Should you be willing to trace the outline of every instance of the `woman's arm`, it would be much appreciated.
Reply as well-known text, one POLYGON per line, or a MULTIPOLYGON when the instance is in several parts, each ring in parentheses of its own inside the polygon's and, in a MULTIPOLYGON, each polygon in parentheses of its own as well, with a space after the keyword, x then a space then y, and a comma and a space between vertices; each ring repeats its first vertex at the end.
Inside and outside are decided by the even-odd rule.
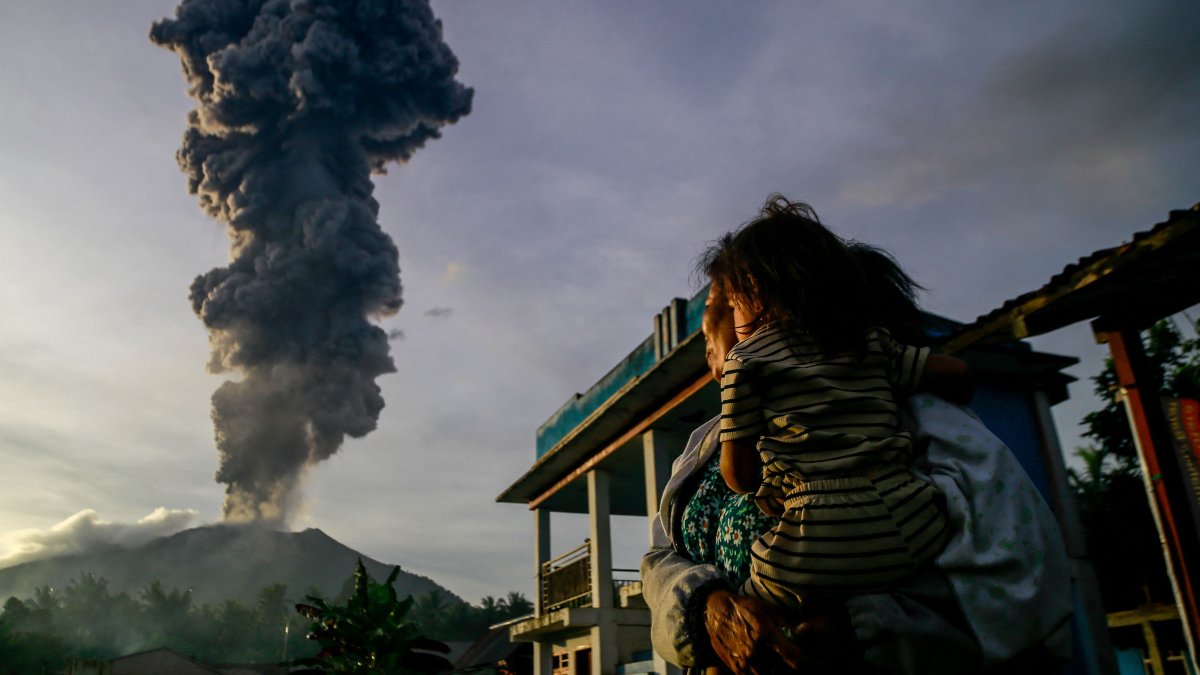
POLYGON ((655 651, 667 660, 681 666, 711 665, 714 661, 704 624, 706 605, 709 594, 718 589, 729 590, 729 584, 726 578, 715 566, 695 563, 671 547, 660 519, 656 517, 651 522, 653 545, 643 557, 640 570, 644 597, 651 612, 651 635, 655 651))
POLYGON ((725 576, 715 566, 695 563, 671 547, 659 518, 653 518, 651 528, 652 546, 641 562, 643 594, 651 612, 651 635, 655 651, 671 662, 681 666, 702 668, 722 664, 733 673, 759 675, 799 671, 815 673, 831 672, 823 664, 853 660, 857 657, 850 647, 853 637, 847 627, 821 618, 797 628, 798 642, 794 643, 783 633, 778 616, 758 599, 736 594, 725 576))

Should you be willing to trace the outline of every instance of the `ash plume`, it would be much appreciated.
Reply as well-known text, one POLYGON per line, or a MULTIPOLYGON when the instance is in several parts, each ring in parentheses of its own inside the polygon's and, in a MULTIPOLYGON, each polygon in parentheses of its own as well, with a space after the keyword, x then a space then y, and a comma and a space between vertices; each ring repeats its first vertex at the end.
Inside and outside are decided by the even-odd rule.
POLYGON ((212 414, 220 463, 215 479, 226 484, 225 520, 285 524, 306 469, 336 453, 346 435, 360 438, 374 429, 384 402, 375 378, 395 370, 385 332, 369 320, 395 313, 402 305, 397 248, 378 225, 371 173, 383 173, 387 162, 406 162, 426 141, 470 111, 473 91, 455 80, 458 62, 442 38, 441 25, 425 0, 183 0, 174 17, 153 24, 150 40, 179 54, 191 97, 195 99, 177 159, 204 211, 226 224, 231 241, 231 262, 196 278, 190 291, 191 304, 210 332, 210 371, 240 374, 214 392, 212 414))

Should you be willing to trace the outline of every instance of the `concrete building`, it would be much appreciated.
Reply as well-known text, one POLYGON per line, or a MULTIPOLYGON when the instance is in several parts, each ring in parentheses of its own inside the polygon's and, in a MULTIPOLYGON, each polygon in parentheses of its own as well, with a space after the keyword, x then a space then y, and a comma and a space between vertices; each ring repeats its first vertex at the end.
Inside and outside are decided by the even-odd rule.
MULTIPOLYGON (((653 333, 584 393, 573 396, 537 430, 535 462, 498 497, 498 501, 524 505, 532 511, 535 542, 533 565, 538 577, 534 617, 511 626, 510 640, 533 643, 535 675, 623 674, 679 672, 651 653, 649 619, 635 570, 613 569, 611 516, 653 516, 673 459, 682 449, 689 433, 719 410, 719 392, 705 365, 703 338, 699 331, 706 289, 690 299, 675 298, 653 320, 653 333), (567 551, 550 550, 551 515, 555 513, 588 514, 591 534, 583 546, 567 551)), ((1061 520, 1069 502, 1062 458, 1049 407, 1066 398, 1067 376, 1060 371, 1076 359, 1036 352, 1017 340, 964 349, 957 354, 971 364, 979 388, 972 408, 1011 448, 1061 520)), ((935 340, 961 325, 939 317, 928 316, 928 331, 935 340)))

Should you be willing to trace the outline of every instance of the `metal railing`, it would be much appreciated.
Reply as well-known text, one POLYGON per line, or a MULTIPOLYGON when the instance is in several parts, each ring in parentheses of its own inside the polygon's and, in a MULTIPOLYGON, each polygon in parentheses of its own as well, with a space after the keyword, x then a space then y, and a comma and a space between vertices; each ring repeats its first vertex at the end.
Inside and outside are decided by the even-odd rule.
MULTIPOLYGON (((592 599, 590 540, 586 540, 583 544, 565 553, 542 564, 539 574, 542 605, 540 610, 544 613, 567 607, 579 607, 591 605, 592 599)), ((621 575, 627 578, 614 578, 612 586, 613 604, 619 604, 620 589, 640 582, 640 571, 636 569, 613 568, 613 576, 621 575)))
POLYGON ((591 602, 591 567, 590 544, 586 539, 584 544, 542 564, 540 572, 542 611, 547 612, 564 607, 573 606, 585 606, 591 602))
POLYGON ((613 568, 613 578, 614 594, 618 596, 621 588, 631 586, 640 582, 640 571, 636 569, 613 568), (617 578, 618 574, 625 578, 617 578))

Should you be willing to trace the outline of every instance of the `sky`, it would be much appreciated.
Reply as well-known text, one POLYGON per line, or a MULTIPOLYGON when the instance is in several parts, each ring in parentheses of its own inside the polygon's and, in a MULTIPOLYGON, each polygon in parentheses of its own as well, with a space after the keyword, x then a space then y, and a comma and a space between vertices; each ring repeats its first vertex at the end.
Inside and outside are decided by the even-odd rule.
MULTIPOLYGON (((389 334, 397 371, 378 379, 386 404, 374 433, 350 441, 306 476, 292 528, 316 527, 369 556, 433 578, 466 600, 533 589, 533 517, 526 508, 493 500, 534 462, 534 432, 568 397, 585 390, 651 332, 653 316, 674 297, 691 297, 691 264, 707 242, 750 218, 772 191, 809 202, 837 233, 886 248, 925 287, 924 308, 966 322, 1043 283, 1078 257, 1120 243, 1200 200, 1200 50, 1193 39, 1200 8, 1189 2, 754 2, 439 2, 432 4, 474 97, 471 112, 375 182, 380 225, 398 247, 404 307, 378 323, 389 334)), ((177 56, 149 42, 150 23, 175 12, 167 0, 46 1, 0 4, 0 498, 0 565, 113 540, 129 545, 222 517, 209 397, 227 376, 208 374, 209 338, 187 299, 193 278, 229 261, 226 231, 200 209, 175 161, 190 101, 177 56)), ((1054 409, 1066 450, 1079 445, 1079 417, 1099 405, 1089 391, 1104 354, 1083 324, 1033 340, 1038 349, 1080 358, 1069 400, 1054 409)), ((617 526, 616 567, 635 568, 645 544, 644 521, 617 526)), ((554 516, 552 551, 565 552, 587 536, 582 517, 554 516)))

